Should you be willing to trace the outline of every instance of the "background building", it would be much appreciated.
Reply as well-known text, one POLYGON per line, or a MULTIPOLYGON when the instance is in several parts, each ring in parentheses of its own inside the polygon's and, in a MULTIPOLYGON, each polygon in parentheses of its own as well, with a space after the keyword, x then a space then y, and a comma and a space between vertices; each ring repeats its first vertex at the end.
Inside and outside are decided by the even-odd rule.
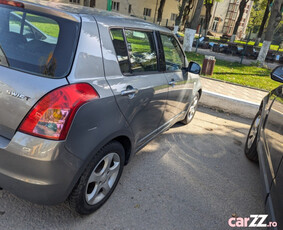
MULTIPOLYGON (((232 35, 236 21, 238 17, 240 0, 223 0, 225 1, 217 2, 215 3, 212 9, 212 16, 209 25, 208 30, 217 36, 221 36, 223 34, 232 35)), ((242 20, 238 29, 237 37, 241 39, 245 37, 246 31, 248 24, 253 3, 253 1, 249 1, 246 6, 242 20)), ((205 17, 205 6, 203 6, 201 14, 201 17, 204 21, 205 17)))
MULTIPOLYGON (((211 12, 212 16, 209 25, 209 30, 216 36, 221 36, 222 34, 226 34, 231 35, 233 31, 238 14, 238 7, 241 0, 223 0, 223 1, 215 3, 213 7, 211 12)), ((129 15, 144 19, 151 22, 158 23, 156 22, 160 0, 145 0, 141 1, 137 0, 116 0, 112 2, 112 10, 120 13, 125 15, 129 15)), ((172 27, 175 25, 175 20, 179 12, 179 7, 181 3, 181 0, 166 0, 163 12, 162 19, 163 20, 159 23, 163 26, 167 26, 172 27)), ((107 0, 59 0, 62 2, 74 4, 78 4, 86 6, 107 10, 107 0)), ((236 35, 240 38, 243 38, 247 27, 253 2, 249 1, 245 10, 242 21, 238 30, 238 34, 236 35)), ((190 12, 189 19, 190 21, 195 11, 197 0, 193 0, 193 7, 190 12)), ((201 14, 201 17, 204 21, 205 15, 205 6, 203 6, 201 14)))

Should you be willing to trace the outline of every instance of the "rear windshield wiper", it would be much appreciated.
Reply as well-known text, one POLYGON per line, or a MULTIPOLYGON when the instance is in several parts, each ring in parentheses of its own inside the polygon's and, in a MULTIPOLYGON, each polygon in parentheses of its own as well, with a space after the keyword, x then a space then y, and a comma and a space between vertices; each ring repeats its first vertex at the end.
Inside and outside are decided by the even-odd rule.
POLYGON ((9 64, 9 63, 5 54, 0 44, 0 65, 7 66, 8 68, 9 64))

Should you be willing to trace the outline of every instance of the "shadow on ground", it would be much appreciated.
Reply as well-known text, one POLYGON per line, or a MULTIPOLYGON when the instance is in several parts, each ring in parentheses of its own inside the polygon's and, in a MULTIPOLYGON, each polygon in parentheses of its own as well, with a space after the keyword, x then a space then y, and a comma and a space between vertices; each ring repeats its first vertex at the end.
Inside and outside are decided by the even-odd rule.
POLYGON ((39 206, 22 200, 5 191, 0 191, 0 229, 111 229, 229 229, 227 221, 234 214, 247 218, 250 214, 260 214, 264 213, 258 165, 254 164, 246 159, 243 153, 244 140, 249 128, 250 120, 245 119, 204 108, 200 108, 191 124, 186 126, 177 124, 168 131, 161 135, 139 152, 125 168, 122 178, 115 192, 106 204, 94 214, 86 217, 79 216, 70 210, 67 203, 55 206, 39 206))

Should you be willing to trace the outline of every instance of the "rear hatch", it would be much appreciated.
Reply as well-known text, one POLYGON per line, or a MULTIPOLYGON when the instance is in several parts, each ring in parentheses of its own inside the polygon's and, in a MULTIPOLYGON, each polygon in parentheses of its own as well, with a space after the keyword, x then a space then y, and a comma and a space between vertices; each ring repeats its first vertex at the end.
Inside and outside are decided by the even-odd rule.
POLYGON ((16 2, 12 1, 0 1, 0 136, 11 139, 23 119, 38 100, 50 91, 60 86, 68 84, 66 78, 70 71, 76 49, 80 28, 80 22, 78 17, 67 14, 29 3, 16 2))

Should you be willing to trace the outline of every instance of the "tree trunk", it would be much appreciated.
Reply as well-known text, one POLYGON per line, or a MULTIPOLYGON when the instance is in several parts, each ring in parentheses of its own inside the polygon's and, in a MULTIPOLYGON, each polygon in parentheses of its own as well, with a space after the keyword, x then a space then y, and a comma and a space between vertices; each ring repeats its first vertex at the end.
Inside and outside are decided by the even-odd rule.
POLYGON ((160 0, 160 2, 158 10, 157 22, 161 22, 162 18, 163 11, 166 0, 160 0))
POLYGON ((257 40, 256 38, 255 46, 258 46, 260 41, 263 34, 264 28, 268 18, 269 14, 269 9, 270 5, 273 0, 268 0, 265 11, 264 16, 262 20, 261 25, 259 31, 257 35, 257 40))
POLYGON ((191 52, 192 50, 192 46, 196 31, 196 30, 188 28, 185 29, 185 34, 184 38, 183 47, 184 51, 186 51, 191 52))
POLYGON ((205 0, 206 13, 205 18, 204 33, 203 35, 206 37, 207 36, 208 28, 211 17, 211 11, 213 6, 214 0, 212 0, 212 3, 208 3, 208 0, 205 0))
POLYGON ((181 24, 185 26, 186 27, 188 27, 188 22, 189 16, 191 11, 194 6, 194 3, 193 5, 194 1, 192 0, 188 0, 188 4, 186 6, 184 10, 184 13, 181 24))
POLYGON ((198 0, 196 8, 192 19, 190 23, 188 24, 188 28, 185 29, 185 33, 183 47, 185 51, 190 51, 192 50, 192 46, 196 31, 199 24, 199 20, 204 0, 198 0))
POLYGON ((175 26, 179 26, 182 18, 183 16, 184 11, 185 7, 186 4, 188 0, 182 0, 182 4, 180 8, 179 9, 179 13, 175 21, 175 26))
POLYGON ((262 46, 257 60, 262 64, 264 63, 265 59, 267 54, 274 35, 274 32, 276 28, 280 22, 282 18, 281 7, 282 9, 283 4, 283 0, 274 0, 273 5, 271 11, 271 13, 265 36, 265 39, 262 46))
POLYGON ((195 10, 194 15, 191 21, 188 25, 189 28, 196 30, 199 24, 199 22, 201 11, 203 4, 204 0, 198 0, 197 5, 195 10))
POLYGON ((241 0, 239 7, 239 14, 236 22, 234 28, 233 32, 233 36, 232 36, 230 41, 233 42, 234 42, 235 39, 237 34, 238 29, 244 13, 245 9, 246 6, 249 0, 241 0))

